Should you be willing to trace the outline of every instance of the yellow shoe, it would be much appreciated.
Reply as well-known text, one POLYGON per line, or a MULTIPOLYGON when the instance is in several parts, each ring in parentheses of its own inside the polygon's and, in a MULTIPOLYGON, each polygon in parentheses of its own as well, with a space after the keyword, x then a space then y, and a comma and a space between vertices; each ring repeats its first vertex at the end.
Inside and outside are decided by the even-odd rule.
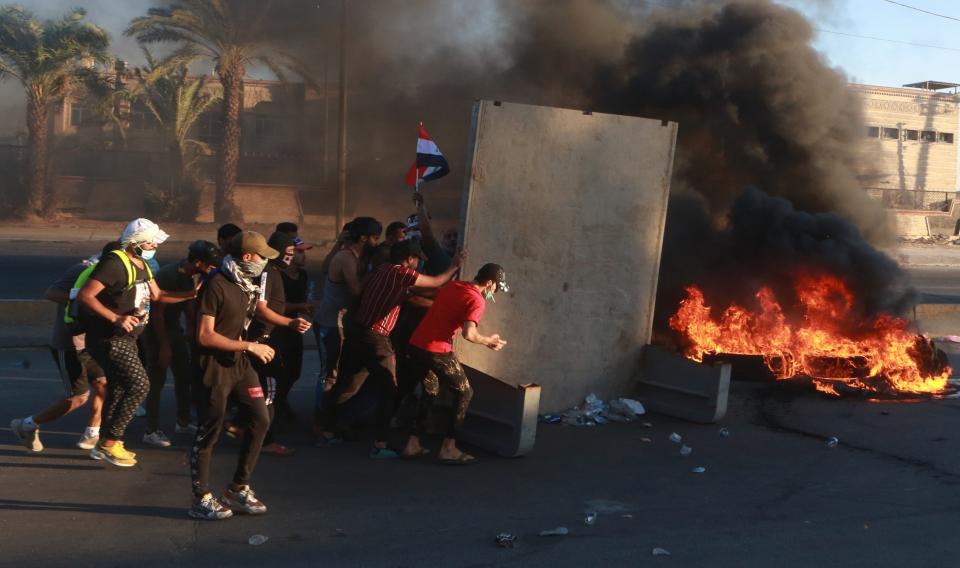
POLYGON ((131 467, 137 464, 134 454, 124 449, 122 442, 116 442, 112 447, 106 447, 99 443, 91 452, 91 458, 98 460, 104 460, 118 467, 131 467))
POLYGON ((118 441, 117 443, 131 458, 136 459, 137 454, 134 452, 126 449, 123 441, 118 441))

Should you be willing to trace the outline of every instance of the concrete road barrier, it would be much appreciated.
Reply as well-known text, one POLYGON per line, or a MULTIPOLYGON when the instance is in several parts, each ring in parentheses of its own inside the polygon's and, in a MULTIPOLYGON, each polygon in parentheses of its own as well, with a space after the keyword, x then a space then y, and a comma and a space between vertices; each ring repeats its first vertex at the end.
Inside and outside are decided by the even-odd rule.
POLYGON ((638 397, 648 410, 700 423, 715 423, 726 415, 731 372, 730 364, 711 366, 695 362, 657 346, 647 345, 643 350, 638 397))

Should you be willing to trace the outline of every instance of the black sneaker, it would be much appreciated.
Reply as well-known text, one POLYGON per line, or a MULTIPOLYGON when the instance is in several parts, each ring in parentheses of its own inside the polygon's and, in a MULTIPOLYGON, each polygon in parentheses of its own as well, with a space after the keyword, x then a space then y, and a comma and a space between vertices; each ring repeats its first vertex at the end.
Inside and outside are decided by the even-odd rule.
POLYGON ((231 517, 233 514, 231 510, 223 505, 212 493, 208 493, 199 498, 195 497, 191 508, 188 513, 190 517, 205 520, 223 520, 231 517))

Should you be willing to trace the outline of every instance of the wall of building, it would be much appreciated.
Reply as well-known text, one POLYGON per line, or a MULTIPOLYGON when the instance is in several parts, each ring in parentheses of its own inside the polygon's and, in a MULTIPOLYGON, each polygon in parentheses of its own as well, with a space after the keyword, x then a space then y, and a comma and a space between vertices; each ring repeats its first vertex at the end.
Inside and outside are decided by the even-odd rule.
POLYGON ((854 84, 850 87, 862 98, 866 140, 862 145, 861 174, 865 187, 875 189, 945 191, 957 191, 958 147, 960 131, 958 124, 958 103, 960 96, 912 88, 896 88, 854 84))

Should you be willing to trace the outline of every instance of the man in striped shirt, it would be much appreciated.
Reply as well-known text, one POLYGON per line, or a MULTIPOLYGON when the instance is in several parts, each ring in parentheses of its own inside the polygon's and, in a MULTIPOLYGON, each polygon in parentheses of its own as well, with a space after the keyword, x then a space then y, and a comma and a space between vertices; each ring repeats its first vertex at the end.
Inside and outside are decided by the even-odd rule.
POLYGON ((338 443, 339 439, 335 433, 337 406, 346 402, 358 392, 369 377, 374 381, 378 391, 375 440, 370 456, 376 459, 398 458, 399 454, 387 447, 387 433, 394 409, 394 400, 396 392, 396 359, 390 335, 397 321, 401 305, 407 299, 411 288, 438 288, 449 282, 462 263, 465 254, 460 253, 445 272, 437 276, 429 276, 418 273, 416 269, 423 256, 418 240, 407 240, 392 245, 390 263, 380 266, 365 283, 358 307, 345 317, 344 324, 346 336, 341 363, 341 379, 325 397, 321 411, 322 440, 329 444, 338 443))

